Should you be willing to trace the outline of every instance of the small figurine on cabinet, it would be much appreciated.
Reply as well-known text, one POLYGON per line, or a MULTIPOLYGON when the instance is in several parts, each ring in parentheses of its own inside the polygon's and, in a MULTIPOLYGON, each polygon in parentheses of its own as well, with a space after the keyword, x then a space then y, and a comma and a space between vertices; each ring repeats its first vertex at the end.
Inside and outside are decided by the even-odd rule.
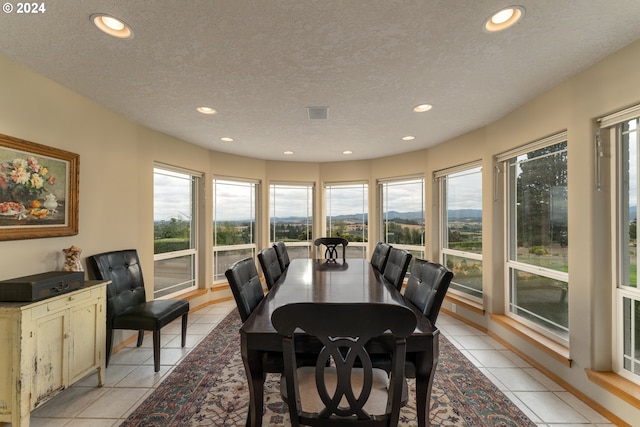
POLYGON ((63 269, 65 271, 84 271, 80 262, 80 256, 82 249, 76 246, 72 246, 69 248, 61 250, 65 253, 65 263, 63 269))

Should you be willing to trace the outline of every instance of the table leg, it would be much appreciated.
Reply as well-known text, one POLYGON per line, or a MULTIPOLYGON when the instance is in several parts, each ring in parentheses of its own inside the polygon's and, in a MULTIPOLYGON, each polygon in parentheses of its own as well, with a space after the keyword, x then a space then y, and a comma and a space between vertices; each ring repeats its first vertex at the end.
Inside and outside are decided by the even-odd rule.
POLYGON ((262 351, 249 350, 248 347, 246 335, 241 334, 241 353, 248 382, 250 398, 249 403, 249 410, 246 425, 248 427, 261 427, 264 409, 264 402, 263 395, 265 375, 262 362, 263 355, 262 351))
POLYGON ((430 345, 422 352, 417 353, 416 362, 416 406, 418 422, 419 427, 430 427, 429 411, 431 402, 432 385, 435 374, 439 356, 439 333, 434 333, 433 339, 430 341, 430 345))

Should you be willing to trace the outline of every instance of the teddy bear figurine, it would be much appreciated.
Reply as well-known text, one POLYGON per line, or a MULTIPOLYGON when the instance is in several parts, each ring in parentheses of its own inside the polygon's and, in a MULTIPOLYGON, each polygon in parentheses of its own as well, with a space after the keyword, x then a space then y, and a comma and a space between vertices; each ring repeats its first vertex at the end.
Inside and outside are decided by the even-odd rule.
POLYGON ((65 262, 63 268, 64 271, 84 271, 80 262, 80 256, 82 249, 76 246, 72 246, 69 248, 61 250, 65 253, 65 262))

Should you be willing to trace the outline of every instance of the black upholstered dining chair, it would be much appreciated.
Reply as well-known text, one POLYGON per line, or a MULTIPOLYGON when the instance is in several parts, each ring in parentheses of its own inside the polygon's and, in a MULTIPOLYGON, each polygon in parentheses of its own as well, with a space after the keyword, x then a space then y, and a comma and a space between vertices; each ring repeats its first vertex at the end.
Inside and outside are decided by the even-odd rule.
POLYGON ((290 260, 287 248, 284 242, 281 241, 274 243, 273 247, 276 251, 277 256, 280 264, 281 270, 284 272, 290 264, 290 260))
POLYGON ((392 246, 386 243, 381 242, 377 242, 372 255, 370 261, 372 265, 379 273, 383 273, 388 259, 389 253, 392 247, 392 246))
POLYGON ((412 255, 405 250, 392 247, 389 252, 388 258, 384 270, 383 276, 390 282, 400 291, 402 287, 403 283, 412 255))
POLYGON ((317 248, 319 256, 319 252, 322 245, 325 247, 324 255, 324 259, 329 260, 335 260, 339 257, 337 248, 340 246, 342 247, 342 259, 345 260, 346 258, 346 248, 350 242, 347 239, 339 237, 322 237, 315 239, 314 244, 317 248))
POLYGON ((413 304, 435 325, 442 304, 454 274, 445 266, 422 259, 416 258, 412 267, 407 283, 404 294, 405 298, 413 304))
POLYGON ((280 264, 277 253, 274 247, 268 247, 260 250, 257 256, 264 276, 267 287, 270 291, 282 274, 282 270, 280 264))
POLYGON ((147 301, 141 267, 136 249, 131 249, 101 253, 87 257, 88 272, 91 279, 110 280, 107 289, 106 365, 108 365, 112 350, 113 340, 113 330, 117 329, 132 330, 138 330, 137 347, 143 344, 144 331, 153 331, 154 369, 157 373, 160 369, 160 330, 177 318, 182 317, 182 348, 186 343, 186 337, 189 302, 185 300, 157 300, 147 301))
POLYGON ((254 260, 250 257, 235 262, 225 271, 225 275, 228 281, 240 315, 241 321, 244 323, 257 305, 261 302, 264 297, 264 292, 262 286, 254 260))
POLYGON ((406 352, 406 338, 413 332, 416 325, 416 316, 408 307, 386 304, 362 303, 296 303, 281 306, 275 310, 272 316, 272 324, 283 339, 284 374, 281 380, 281 395, 288 406, 292 426, 304 425, 325 426, 339 425, 386 426, 397 426, 400 409, 408 400, 407 384, 404 374, 404 363, 406 352), (373 367, 365 346, 374 337, 381 336, 387 329, 394 335, 390 375, 385 371, 373 367), (296 360, 295 345, 298 335, 293 335, 297 328, 306 332, 307 336, 316 337, 323 346, 313 366, 299 366, 296 360))

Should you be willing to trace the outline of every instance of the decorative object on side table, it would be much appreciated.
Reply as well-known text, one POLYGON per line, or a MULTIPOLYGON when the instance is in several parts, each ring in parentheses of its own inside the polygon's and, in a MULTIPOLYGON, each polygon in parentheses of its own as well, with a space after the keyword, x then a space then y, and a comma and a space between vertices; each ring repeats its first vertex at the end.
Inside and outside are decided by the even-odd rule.
POLYGON ((75 271, 79 272, 84 271, 81 264, 80 260, 80 256, 82 249, 76 246, 72 245, 71 247, 61 250, 65 253, 65 263, 63 269, 65 271, 75 271))
POLYGON ((0 134, 0 241, 74 235, 78 234, 78 197, 79 175, 79 155, 71 152, 0 134))

